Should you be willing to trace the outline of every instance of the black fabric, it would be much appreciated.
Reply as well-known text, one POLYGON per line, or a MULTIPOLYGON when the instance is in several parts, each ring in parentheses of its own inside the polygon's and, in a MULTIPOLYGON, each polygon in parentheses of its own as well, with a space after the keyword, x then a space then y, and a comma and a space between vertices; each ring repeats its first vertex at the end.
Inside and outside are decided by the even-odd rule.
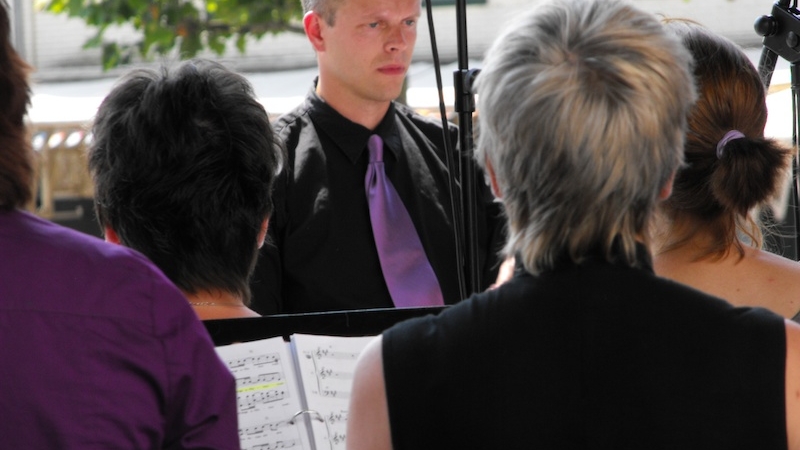
POLYGON ((394 449, 530 449, 786 449, 784 384, 785 330, 782 318, 763 309, 739 308, 687 287, 654 276, 647 258, 640 263, 645 269, 636 269, 592 259, 578 266, 569 263, 536 277, 523 273, 495 291, 479 294, 437 315, 406 321, 383 333, 384 371, 394 449))
MULTIPOLYGON (((392 301, 383 278, 372 234, 364 183, 368 161, 367 140, 374 132, 384 140, 386 173, 407 208, 442 289, 445 302, 451 304, 461 300, 458 284, 453 225, 441 125, 434 120, 422 117, 406 107, 393 103, 382 122, 372 131, 343 117, 316 95, 312 89, 303 104, 278 120, 275 127, 288 149, 288 162, 283 173, 277 180, 274 194, 275 210, 270 220, 268 242, 263 246, 252 284, 254 310, 264 314, 393 307, 392 301)), ((496 254, 503 242, 501 207, 493 201, 488 187, 480 183, 479 227, 480 255, 484 287, 494 281, 499 263, 496 254)), ((457 128, 450 129, 454 144, 457 140, 457 128)))

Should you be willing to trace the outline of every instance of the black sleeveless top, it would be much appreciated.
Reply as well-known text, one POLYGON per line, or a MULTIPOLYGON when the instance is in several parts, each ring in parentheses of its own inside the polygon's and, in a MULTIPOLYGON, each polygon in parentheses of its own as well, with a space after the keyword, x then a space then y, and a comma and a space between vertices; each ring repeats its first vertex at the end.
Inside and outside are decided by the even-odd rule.
POLYGON ((383 333, 384 373, 394 449, 694 449, 786 449, 784 380, 785 336, 784 319, 762 308, 737 308, 691 288, 654 276, 648 257, 643 255, 640 270, 593 259, 580 265, 564 264, 537 277, 521 273, 497 290, 477 295, 434 316, 403 322, 383 333))

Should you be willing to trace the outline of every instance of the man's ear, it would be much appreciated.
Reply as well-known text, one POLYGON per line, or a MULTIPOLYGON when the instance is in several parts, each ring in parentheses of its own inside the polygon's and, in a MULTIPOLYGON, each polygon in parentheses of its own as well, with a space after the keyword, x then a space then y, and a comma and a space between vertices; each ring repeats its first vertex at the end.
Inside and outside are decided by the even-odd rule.
POLYGON ((267 217, 262 223, 259 233, 257 237, 258 248, 261 248, 263 246, 266 236, 268 228, 269 219, 267 217))
POLYGON ((315 51, 318 52, 324 51, 324 41, 322 35, 322 28, 327 25, 322 17, 314 11, 308 11, 303 18, 303 24, 305 32, 315 51))
POLYGON ((104 225, 104 231, 105 241, 108 242, 115 244, 120 244, 120 240, 118 235, 117 234, 110 226, 106 225, 105 227, 104 225))
POLYGON ((497 181, 495 174, 494 169, 488 157, 485 160, 485 165, 490 181, 490 186, 492 191, 494 195, 497 199, 502 199, 502 194, 497 181))
POLYGON ((666 200, 671 195, 673 188, 674 180, 677 172, 673 172, 664 185, 661 189, 659 193, 658 200, 662 201, 666 200))

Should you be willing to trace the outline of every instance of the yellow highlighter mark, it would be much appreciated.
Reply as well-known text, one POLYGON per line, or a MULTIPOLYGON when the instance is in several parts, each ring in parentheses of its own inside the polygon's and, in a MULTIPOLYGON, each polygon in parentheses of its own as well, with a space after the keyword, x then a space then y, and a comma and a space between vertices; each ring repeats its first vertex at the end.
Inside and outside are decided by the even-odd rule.
POLYGON ((275 382, 262 384, 253 385, 237 388, 237 393, 243 393, 256 391, 276 389, 285 385, 285 381, 279 381, 275 382))

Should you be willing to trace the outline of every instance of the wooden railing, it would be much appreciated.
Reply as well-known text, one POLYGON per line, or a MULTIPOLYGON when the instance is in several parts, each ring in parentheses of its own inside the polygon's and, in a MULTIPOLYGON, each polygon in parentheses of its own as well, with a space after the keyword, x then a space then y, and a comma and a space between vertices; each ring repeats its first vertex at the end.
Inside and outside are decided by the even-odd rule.
POLYGON ((87 164, 87 149, 92 137, 85 122, 66 123, 33 124, 28 127, 35 158, 35 196, 36 202, 30 207, 36 214, 47 219, 56 221, 67 220, 77 220, 89 213, 80 205, 71 210, 61 212, 55 208, 58 200, 89 198, 93 197, 93 186, 87 164))

